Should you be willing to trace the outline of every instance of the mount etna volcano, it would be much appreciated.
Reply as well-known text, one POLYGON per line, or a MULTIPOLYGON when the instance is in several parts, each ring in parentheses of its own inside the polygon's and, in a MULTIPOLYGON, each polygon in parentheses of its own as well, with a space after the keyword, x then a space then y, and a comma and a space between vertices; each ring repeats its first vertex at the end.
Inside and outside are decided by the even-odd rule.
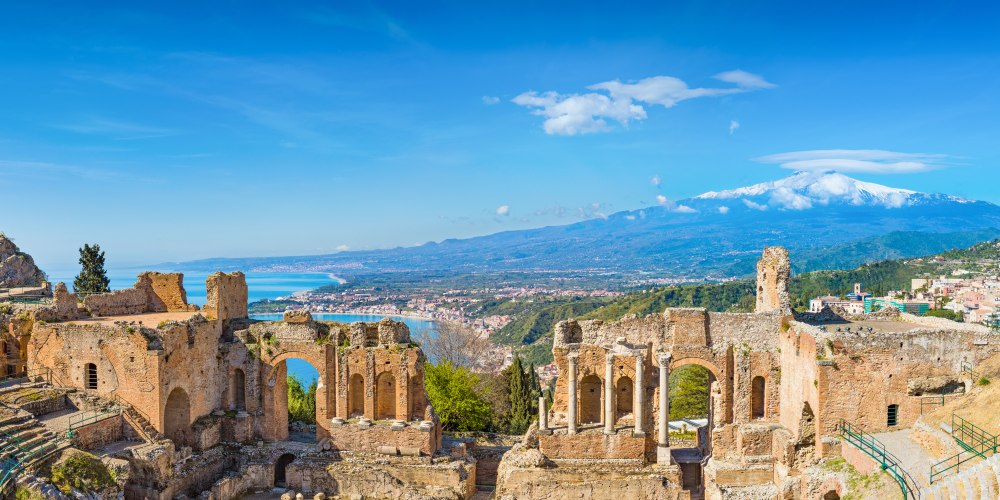
POLYGON ((861 181, 836 172, 800 172, 783 179, 735 189, 708 192, 695 197, 650 208, 615 213, 603 219, 592 219, 567 225, 503 232, 474 238, 445 240, 412 247, 306 256, 204 260, 167 264, 178 269, 311 270, 332 272, 341 275, 422 271, 449 273, 485 273, 503 271, 597 271, 620 275, 660 276, 695 280, 724 278, 749 274, 763 246, 782 245, 791 249, 796 271, 850 267, 877 260, 930 254, 1000 236, 1000 205, 941 194, 928 194, 861 181))

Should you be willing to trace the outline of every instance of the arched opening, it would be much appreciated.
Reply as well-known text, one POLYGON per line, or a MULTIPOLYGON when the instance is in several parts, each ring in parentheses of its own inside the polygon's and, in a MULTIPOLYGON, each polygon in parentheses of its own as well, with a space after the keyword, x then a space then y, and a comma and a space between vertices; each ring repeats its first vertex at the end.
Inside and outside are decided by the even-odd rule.
POLYGON ((616 386, 616 420, 633 412, 633 399, 634 383, 630 377, 624 376, 618 379, 616 386))
POLYGON ((350 377, 349 391, 349 395, 348 399, 349 403, 349 417, 359 417, 364 415, 364 404, 365 400, 364 381, 362 375, 355 373, 350 377))
POLYGON ((835 490, 830 490, 823 495, 823 500, 840 500, 840 496, 839 495, 835 490))
POLYGON ((85 366, 85 382, 87 390, 96 390, 98 387, 98 375, 97 368, 96 364, 92 363, 87 363, 85 366))
POLYGON ((595 375, 591 374, 584 377, 581 381, 580 385, 579 418, 581 424, 600 423, 602 415, 602 400, 603 392, 601 379, 595 375))
POLYGON ((231 402, 231 408, 238 410, 246 410, 246 387, 245 372, 239 368, 235 368, 232 373, 230 386, 231 402))
POLYGON ((766 407, 766 398, 765 394, 766 390, 766 382, 764 378, 760 376, 757 376, 752 378, 751 387, 751 419, 761 419, 765 417, 766 407))
POLYGON ((283 371, 285 376, 282 381, 276 381, 275 388, 277 398, 284 396, 287 409, 287 428, 289 432, 289 440, 304 442, 314 442, 317 434, 315 425, 319 416, 317 399, 319 390, 319 371, 305 360, 298 358, 287 358, 279 364, 279 376, 283 371), (280 382, 284 382, 284 388, 280 387, 280 382))
POLYGON ((274 475, 274 487, 286 487, 287 480, 286 476, 287 466, 295 460, 295 455, 287 453, 279 457, 275 464, 274 475))
POLYGON ((176 447, 188 446, 192 445, 191 433, 190 402, 187 393, 181 388, 176 388, 172 390, 167 399, 164 412, 164 433, 166 437, 174 442, 176 447))
POLYGON ((896 426, 898 423, 898 404, 892 404, 887 406, 887 426, 890 427, 896 426))
POLYGON ((397 398, 396 383, 394 375, 389 372, 382 372, 376 379, 376 414, 375 418, 381 420, 390 420, 396 418, 396 402, 397 398))

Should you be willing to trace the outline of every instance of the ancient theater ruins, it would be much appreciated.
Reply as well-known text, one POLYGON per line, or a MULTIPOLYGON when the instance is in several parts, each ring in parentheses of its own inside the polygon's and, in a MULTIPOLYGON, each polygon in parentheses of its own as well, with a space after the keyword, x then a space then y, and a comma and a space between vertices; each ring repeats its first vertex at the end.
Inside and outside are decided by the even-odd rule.
POLYGON ((550 406, 541 400, 539 415, 523 437, 446 435, 428 399, 424 376, 425 355, 404 324, 387 319, 374 323, 323 322, 302 311, 287 311, 280 322, 249 319, 247 282, 241 273, 215 273, 207 278, 205 307, 189 305, 181 273, 142 273, 132 288, 78 297, 58 283, 46 301, 0 303, 0 322, 7 375, 0 383, 0 487, 6 496, 18 488, 59 499, 62 494, 41 478, 46 466, 69 449, 97 454, 121 481, 105 493, 133 499, 294 497, 443 499, 494 498, 836 499, 849 494, 862 498, 995 498, 998 488, 997 423, 985 416, 998 398, 988 380, 1000 373, 1000 336, 985 327, 887 310, 857 317, 829 307, 818 313, 793 313, 789 300, 790 262, 784 248, 765 248, 757 267, 754 313, 720 313, 698 308, 671 308, 644 317, 626 316, 616 321, 568 320, 554 325, 552 353, 559 373, 550 406), (304 360, 318 371, 315 432, 290 431, 287 374, 290 359, 304 360), (672 374, 695 368, 706 371, 707 417, 689 432, 670 419, 672 374))

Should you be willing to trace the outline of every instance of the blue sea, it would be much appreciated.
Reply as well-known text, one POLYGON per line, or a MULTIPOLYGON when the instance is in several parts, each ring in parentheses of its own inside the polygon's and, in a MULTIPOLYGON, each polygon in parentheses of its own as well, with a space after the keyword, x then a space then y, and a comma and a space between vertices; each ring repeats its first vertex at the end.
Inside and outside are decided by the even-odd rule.
MULTIPOLYGON (((246 272, 249 300, 251 302, 288 296, 295 292, 312 290, 320 287, 338 283, 327 273, 260 272, 246 272)), ((204 306, 206 298, 205 282, 210 272, 184 272, 184 286, 187 293, 188 303, 204 306)), ((152 269, 122 269, 121 271, 109 270, 110 288, 115 290, 133 287, 139 273, 152 269)), ((294 376, 307 385, 318 377, 317 370, 303 360, 293 358, 287 361, 288 374, 294 376)), ((383 316, 344 314, 315 314, 315 319, 344 322, 376 322, 382 320, 383 316)), ((432 334, 435 330, 433 321, 405 318, 396 318, 408 325, 411 331, 411 336, 416 339, 426 332, 432 334)), ((49 274, 53 283, 65 282, 71 290, 75 270, 49 274)), ((252 318, 263 320, 282 320, 282 314, 252 315, 252 318)), ((166 269, 161 272, 172 272, 166 269)))

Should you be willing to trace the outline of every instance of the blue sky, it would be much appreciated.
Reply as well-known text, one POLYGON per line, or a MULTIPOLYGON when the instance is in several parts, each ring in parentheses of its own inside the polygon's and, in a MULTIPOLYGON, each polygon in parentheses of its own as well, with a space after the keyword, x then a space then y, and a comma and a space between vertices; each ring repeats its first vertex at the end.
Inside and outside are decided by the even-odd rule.
POLYGON ((217 256, 290 255, 385 247, 553 224, 656 204, 658 195, 673 200, 786 176, 796 167, 843 166, 849 175, 889 185, 1000 202, 997 186, 1000 47, 995 8, 966 2, 908 3, 776 3, 748 2, 537 5, 533 3, 332 3, 171 2, 160 6, 34 2, 0 7, 0 194, 0 228, 48 269, 72 266, 82 242, 100 242, 113 266, 217 256), (813 150, 852 150, 816 155, 813 150))

